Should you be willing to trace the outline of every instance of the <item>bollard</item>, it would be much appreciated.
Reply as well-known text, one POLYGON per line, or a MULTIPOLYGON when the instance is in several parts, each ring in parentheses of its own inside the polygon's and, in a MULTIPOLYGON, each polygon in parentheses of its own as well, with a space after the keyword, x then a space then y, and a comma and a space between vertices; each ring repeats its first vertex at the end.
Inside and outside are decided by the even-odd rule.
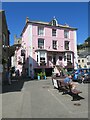
POLYGON ((40 80, 40 76, 38 76, 38 80, 40 80))
POLYGON ((44 76, 45 81, 46 80, 46 76, 44 76))

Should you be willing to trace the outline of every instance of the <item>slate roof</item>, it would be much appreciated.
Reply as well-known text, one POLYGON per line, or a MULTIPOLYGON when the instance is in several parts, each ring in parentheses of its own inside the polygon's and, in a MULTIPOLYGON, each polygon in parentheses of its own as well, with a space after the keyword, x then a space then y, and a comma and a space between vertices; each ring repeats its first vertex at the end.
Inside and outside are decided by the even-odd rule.
MULTIPOLYGON (((38 24, 48 26, 52 26, 50 23, 52 22, 48 22, 36 21, 30 21, 28 20, 23 29, 21 33, 21 37, 22 35, 26 29, 29 24, 38 24)), ((64 28, 73 30, 77 30, 77 28, 71 27, 70 26, 66 24, 64 25, 59 24, 53 27, 60 28, 64 28)))
POLYGON ((82 58, 89 56, 90 54, 90 52, 88 51, 81 51, 83 52, 79 52, 78 55, 80 57, 84 57, 82 58))

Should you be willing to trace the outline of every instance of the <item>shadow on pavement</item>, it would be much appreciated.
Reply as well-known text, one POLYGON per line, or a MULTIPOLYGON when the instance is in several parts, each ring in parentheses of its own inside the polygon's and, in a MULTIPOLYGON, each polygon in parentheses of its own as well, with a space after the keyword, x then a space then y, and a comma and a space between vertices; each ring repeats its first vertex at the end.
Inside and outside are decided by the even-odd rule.
POLYGON ((73 99, 70 101, 79 101, 83 99, 86 99, 80 96, 81 95, 77 95, 75 98, 74 95, 71 95, 73 99))
POLYGON ((8 85, 10 84, 6 84, 2 85, 2 94, 5 93, 10 92, 14 92, 21 91, 23 87, 24 83, 24 82, 31 81, 30 79, 20 79, 22 80, 19 79, 18 81, 12 80, 12 84, 8 85))
POLYGON ((81 95, 76 95, 69 92, 67 93, 61 94, 63 95, 67 94, 71 96, 72 98, 71 102, 72 101, 78 101, 82 99, 86 99, 80 96, 81 95))

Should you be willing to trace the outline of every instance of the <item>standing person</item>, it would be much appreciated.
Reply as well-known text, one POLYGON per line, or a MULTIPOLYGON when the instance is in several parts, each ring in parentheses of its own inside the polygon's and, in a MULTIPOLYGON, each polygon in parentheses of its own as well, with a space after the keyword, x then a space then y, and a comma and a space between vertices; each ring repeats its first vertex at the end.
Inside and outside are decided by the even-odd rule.
POLYGON ((2 85, 2 78, 3 66, 4 65, 0 64, 0 85, 2 85))
POLYGON ((5 80, 8 84, 8 70, 9 69, 5 68, 5 80))
POLYGON ((60 77, 62 77, 62 71, 60 69, 60 77))
POLYGON ((9 67, 8 76, 8 81, 10 85, 11 83, 11 69, 9 67))
POLYGON ((9 71, 6 67, 6 79, 9 85, 10 83, 11 85, 11 81, 10 77, 11 75, 10 74, 10 69, 9 71))
POLYGON ((32 71, 31 73, 31 79, 33 80, 34 79, 34 75, 32 71))
POLYGON ((73 80, 76 81, 78 80, 78 72, 75 72, 74 76, 73 74, 73 80))
POLYGON ((16 71, 16 80, 17 82, 20 75, 18 68, 16 71))
POLYGON ((78 78, 80 82, 81 83, 84 79, 84 73, 82 69, 81 69, 79 73, 78 74, 78 78))

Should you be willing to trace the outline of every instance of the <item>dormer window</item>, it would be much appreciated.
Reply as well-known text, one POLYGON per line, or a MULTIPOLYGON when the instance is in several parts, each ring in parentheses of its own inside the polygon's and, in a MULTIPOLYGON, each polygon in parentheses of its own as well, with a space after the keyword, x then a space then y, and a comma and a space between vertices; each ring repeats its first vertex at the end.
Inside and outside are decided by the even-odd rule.
POLYGON ((57 26, 57 21, 55 17, 53 19, 49 24, 51 24, 53 26, 57 26))
POLYGON ((55 19, 52 21, 52 25, 55 26, 56 26, 57 22, 55 19))

